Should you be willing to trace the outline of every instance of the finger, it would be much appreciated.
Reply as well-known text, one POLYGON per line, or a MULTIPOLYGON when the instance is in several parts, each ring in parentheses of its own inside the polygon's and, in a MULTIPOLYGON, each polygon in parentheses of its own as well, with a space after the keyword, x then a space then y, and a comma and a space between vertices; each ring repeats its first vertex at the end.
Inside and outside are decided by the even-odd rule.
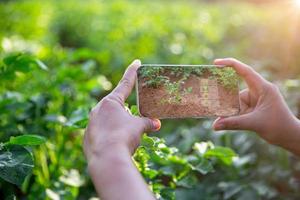
POLYGON ((242 90, 239 94, 239 95, 241 102, 248 102, 249 100, 249 90, 247 89, 242 90))
POLYGON ((247 114, 245 114, 243 115, 230 117, 222 118, 222 117, 217 119, 214 123, 213 126, 214 130, 218 131, 219 130, 254 130, 254 127, 255 123, 253 123, 253 117, 251 113, 247 114))
POLYGON ((152 119, 144 117, 141 117, 140 119, 143 127, 143 131, 146 132, 154 132, 158 131, 161 127, 161 123, 159 119, 152 119))
POLYGON ((134 60, 127 69, 124 74, 118 85, 112 92, 110 95, 117 98, 123 103, 124 103, 127 98, 130 94, 135 84, 137 70, 140 66, 141 65, 141 61, 139 60, 134 60))
POLYGON ((227 66, 233 67, 238 74, 245 80, 249 88, 252 88, 261 91, 263 88, 263 86, 266 82, 263 77, 254 70, 254 69, 247 65, 235 59, 231 58, 227 58, 223 59, 216 59, 213 64, 227 66))
POLYGON ((240 105, 241 111, 240 109, 240 114, 244 114, 249 107, 250 104, 249 99, 249 90, 247 89, 242 90, 239 94, 240 101, 240 105))

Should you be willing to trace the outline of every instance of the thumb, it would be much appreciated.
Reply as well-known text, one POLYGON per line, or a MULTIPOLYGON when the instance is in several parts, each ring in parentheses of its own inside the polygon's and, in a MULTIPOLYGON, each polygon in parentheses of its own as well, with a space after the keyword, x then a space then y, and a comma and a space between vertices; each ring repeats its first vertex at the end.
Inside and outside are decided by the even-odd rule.
POLYGON ((251 125, 255 125, 252 123, 252 119, 251 114, 244 114, 244 115, 228 117, 224 118, 225 117, 221 117, 217 119, 216 119, 213 125, 214 130, 218 131, 219 130, 252 130, 251 125))
POLYGON ((159 119, 152 119, 144 117, 141 118, 142 121, 144 132, 153 132, 158 131, 161 127, 161 123, 159 119))

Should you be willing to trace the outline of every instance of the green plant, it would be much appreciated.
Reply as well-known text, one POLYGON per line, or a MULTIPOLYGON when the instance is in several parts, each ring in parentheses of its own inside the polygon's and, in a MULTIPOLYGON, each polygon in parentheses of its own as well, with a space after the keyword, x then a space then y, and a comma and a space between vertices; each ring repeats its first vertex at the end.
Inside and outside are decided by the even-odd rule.
POLYGON ((161 102, 162 104, 167 103, 180 103, 182 99, 182 96, 192 92, 192 87, 187 88, 183 88, 185 81, 192 75, 199 77, 206 76, 210 79, 215 79, 228 90, 236 90, 238 83, 238 77, 236 73, 232 68, 228 67, 224 67, 220 68, 207 66, 190 66, 186 67, 176 66, 145 66, 139 69, 139 74, 143 80, 143 86, 157 88, 162 85, 166 90, 170 97, 167 99, 162 99, 161 102), (172 76, 179 80, 170 81, 170 77, 172 76))
POLYGON ((32 55, 21 53, 14 53, 4 57, 2 65, 0 62, 0 81, 5 84, 5 81, 15 79, 17 75, 17 72, 26 73, 33 69, 34 67, 38 67, 44 70, 48 70, 48 67, 42 62, 38 59, 32 56, 32 55))
POLYGON ((237 86, 239 81, 239 78, 236 73, 234 69, 230 67, 223 67, 221 68, 209 68, 209 70, 213 75, 217 77, 218 82, 224 86, 226 88, 230 90, 232 89, 236 89, 237 86))
POLYGON ((138 71, 138 72, 141 77, 141 78, 145 79, 145 83, 144 81, 143 86, 152 87, 156 88, 163 84, 170 79, 166 76, 163 76, 162 73, 164 72, 164 68, 162 67, 150 67, 146 66, 148 67, 141 67, 138 71))
POLYGON ((21 187, 26 178, 31 175, 34 164, 33 156, 31 150, 27 146, 33 146, 40 145, 46 142, 46 138, 36 135, 22 135, 15 137, 10 137, 9 141, 4 143, 0 143, 0 177, 6 181, 21 187))
MULTIPOLYGON (((171 147, 167 146, 164 140, 156 137, 151 137, 144 135, 142 138, 141 144, 134 155, 135 162, 138 168, 148 183, 150 187, 158 199, 175 199, 175 192, 177 188, 193 188, 197 182, 197 177, 205 175, 214 171, 214 166, 218 165, 222 165, 225 167, 229 167, 232 165, 233 159, 238 156, 229 148, 215 146, 213 143, 209 142, 194 143, 193 150, 188 156, 183 154, 175 147, 171 147)), ((137 106, 131 106, 131 113, 136 114, 137 106)))
MULTIPOLYGON (((135 58, 140 58, 143 63, 187 63, 192 64, 211 63, 214 58, 232 56, 260 66, 259 70, 270 79, 281 83, 281 78, 292 77, 297 84, 299 77, 299 47, 292 34, 296 24, 288 9, 284 9, 276 3, 260 6, 242 1, 227 2, 221 1, 206 2, 202 1, 127 1, 121 0, 99 1, 90 0, 82 1, 67 0, 63 1, 44 0, 10 1, 0 2, 0 72, 0 142, 5 143, 13 136, 31 134, 43 136, 48 139, 46 143, 33 148, 34 166, 32 174, 27 177, 20 188, 0 178, 0 199, 34 199, 91 199, 97 196, 86 169, 86 165, 82 150, 82 137, 90 108, 94 105, 117 85, 127 65, 135 58), (3 58, 21 53, 16 59, 19 64, 4 64, 3 58), (43 70, 36 62, 37 58, 47 64, 49 70, 43 70), (278 51, 278 46, 289 49, 294 52, 278 51)), ((281 199, 290 200, 299 199, 299 159, 280 149, 265 143, 252 134, 243 131, 214 133, 211 129, 211 119, 164 120, 161 131, 154 136, 163 138, 165 146, 178 149, 175 155, 186 160, 189 155, 195 155, 194 144, 209 140, 216 146, 230 147, 239 155, 229 167, 213 162, 214 171, 204 175, 193 171, 180 180, 185 187, 179 185, 170 187, 174 181, 172 175, 164 176, 158 175, 151 179, 147 178, 149 184, 159 182, 153 186, 153 190, 168 199, 174 196, 179 200, 196 199, 205 200, 212 199, 241 200, 264 199, 281 199)), ((283 86, 287 100, 293 112, 298 112, 294 106, 300 89, 283 86)), ((162 174, 161 165, 155 164, 150 160, 146 171, 152 169, 162 174)), ((129 105, 136 104, 133 94, 128 100, 129 105)), ((176 168, 174 177, 178 177, 181 170, 176 168)), ((143 161, 137 161, 138 166, 143 161)))

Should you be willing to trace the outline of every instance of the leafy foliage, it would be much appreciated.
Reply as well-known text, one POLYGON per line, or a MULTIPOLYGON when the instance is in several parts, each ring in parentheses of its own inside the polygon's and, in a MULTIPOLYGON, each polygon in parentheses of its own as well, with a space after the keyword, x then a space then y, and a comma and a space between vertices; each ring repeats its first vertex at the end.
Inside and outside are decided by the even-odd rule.
POLYGON ((239 78, 234 70, 230 67, 222 67, 222 70, 220 70, 213 68, 209 69, 211 73, 217 77, 218 82, 220 82, 225 88, 232 89, 236 88, 237 83, 238 85, 239 79, 239 78))
POLYGON ((15 78, 16 74, 16 72, 21 72, 25 73, 30 71, 32 67, 39 67, 44 70, 46 70, 48 69, 46 65, 39 60, 29 55, 19 53, 15 53, 4 58, 3 61, 4 65, 2 66, 0 66, 1 67, 0 74, 2 79, 6 79, 11 80, 15 78))
MULTIPOLYGON (((89 110, 116 85, 129 62, 138 57, 145 63, 167 63, 210 64, 215 57, 232 56, 259 65, 269 79, 277 79, 283 75, 291 74, 294 80, 282 81, 282 90, 287 96, 291 107, 295 113, 300 85, 298 80, 299 74, 299 59, 297 42, 291 41, 291 27, 296 29, 296 25, 291 23, 291 15, 279 6, 263 6, 259 7, 239 1, 223 4, 220 0, 209 4, 199 1, 138 1, 113 0, 104 2, 91 0, 81 1, 42 1, 32 0, 28 1, 6 1, 0 3, 0 140, 3 143, 9 142, 10 138, 32 134, 47 137, 47 142, 34 148, 20 145, 11 145, 1 146, 1 172, 15 173, 17 168, 18 177, 12 176, 0 180, 0 199, 15 196, 20 199, 89 199, 97 196, 87 173, 85 160, 82 151, 82 137, 89 110), (20 178, 13 180, 20 188, 10 183, 8 178, 20 178), (3 162, 13 167, 4 168, 3 162), (23 157, 7 157, 16 154, 23 157), (20 159, 28 164, 21 165, 20 159), (284 51, 292 48, 294 52, 284 51), (282 51, 278 51, 278 46, 282 47, 282 51)), ((214 133, 211 129, 211 121, 206 119, 200 120, 187 119, 179 121, 163 121, 163 128, 156 136, 160 138, 145 136, 135 156, 136 164, 157 196, 166 199, 194 199, 292 199, 299 199, 299 160, 286 152, 263 142, 254 135, 243 131, 214 133), (234 149, 238 157, 228 148, 234 149)), ((135 94, 127 100, 130 105, 135 105, 135 94)), ((137 114, 136 106, 131 106, 131 112, 137 114)), ((222 81, 234 80, 225 76, 222 81)))
POLYGON ((194 186, 197 182, 197 177, 214 171, 214 166, 219 160, 226 165, 231 165, 233 159, 236 155, 231 149, 223 147, 216 147, 210 142, 195 143, 193 152, 188 155, 182 155, 176 147, 168 147, 163 139, 160 139, 156 137, 149 137, 144 135, 140 146, 134 156, 135 161, 138 168, 150 185, 157 198, 162 199, 175 199, 175 190, 177 187, 190 188, 194 186))
POLYGON ((16 185, 21 186, 25 179, 29 174, 31 174, 33 166, 33 161, 31 153, 28 150, 21 146, 14 146, 4 150, 2 149, 0 152, 0 177, 5 180, 16 185))
POLYGON ((9 141, 3 144, 0 144, 0 169, 1 169, 0 173, 0 177, 5 180, 16 185, 21 186, 27 176, 30 175, 34 166, 33 157, 30 151, 23 146, 32 146, 39 145, 45 143, 46 139, 43 137, 35 135, 22 135, 15 137, 11 137, 9 141))
POLYGON ((170 96, 166 99, 161 100, 162 104, 166 103, 180 103, 184 95, 192 92, 193 87, 186 88, 182 88, 186 80, 193 75, 200 77, 204 77, 206 76, 211 79, 216 79, 222 86, 230 91, 236 90, 239 80, 235 70, 230 67, 202 66, 179 66, 150 65, 152 64, 141 66, 138 70, 138 76, 143 87, 154 87, 152 88, 164 87, 167 92, 170 96), (175 80, 171 80, 171 77, 175 78, 175 80))
POLYGON ((10 138, 9 142, 5 143, 5 145, 13 144, 14 145, 30 146, 39 145, 45 143, 46 139, 43 137, 35 135, 20 135, 22 136, 12 137, 10 138))

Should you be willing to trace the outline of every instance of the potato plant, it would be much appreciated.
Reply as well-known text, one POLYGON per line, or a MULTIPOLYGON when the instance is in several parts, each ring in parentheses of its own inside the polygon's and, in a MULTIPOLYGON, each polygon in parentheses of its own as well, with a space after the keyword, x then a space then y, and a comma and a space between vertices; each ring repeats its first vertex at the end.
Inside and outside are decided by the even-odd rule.
MULTIPOLYGON (((90 0, 82 1, 65 0, 61 1, 43 0, 9 1, 0 2, 0 143, 5 144, 13 137, 32 135, 46 137, 46 142, 36 146, 22 145, 1 145, 0 175, 4 166, 1 159, 16 152, 25 157, 28 164, 25 181, 21 177, 19 186, 0 177, 0 199, 59 199, 70 200, 95 199, 97 195, 88 175, 82 149, 82 137, 90 109, 116 86, 127 66, 134 58, 140 58, 143 63, 186 63, 195 64, 212 63, 214 58, 232 56, 251 64, 271 80, 277 80, 281 87, 293 112, 297 113, 296 107, 299 96, 299 45, 291 39, 291 30, 297 29, 296 20, 292 20, 289 10, 272 3, 262 6, 238 0, 230 2, 218 1, 127 1, 121 0, 99 1, 90 0)), ((145 136, 140 147, 134 156, 136 164, 157 197, 168 199, 176 198, 181 200, 200 199, 250 200, 257 199, 279 199, 292 200, 300 198, 299 186, 299 159, 283 150, 268 144, 257 138, 255 134, 243 131, 232 132, 228 131, 216 133, 211 129, 212 119, 185 120, 164 120, 161 131, 152 137, 145 136), (232 152, 221 147, 232 148, 238 157, 232 157, 232 152), (214 151, 215 156, 210 157, 205 149, 214 151), (226 164, 227 153, 231 164, 226 164)), ((233 80, 230 73, 219 80, 227 85, 233 80)), ((134 92, 128 99, 129 105, 136 105, 134 92)), ((131 106, 132 112, 136 113, 136 106, 131 106)), ((161 81, 165 77, 156 77, 161 81)))
MULTIPOLYGON (((176 147, 171 147, 167 146, 164 140, 156 137, 151 137, 144 135, 140 146, 133 157, 138 168, 149 184, 152 190, 159 199, 175 199, 175 191, 177 187, 182 187, 191 188, 196 182, 197 176, 213 172, 215 165, 231 166, 233 158, 237 156, 231 149, 223 147, 215 146, 210 142, 195 143, 193 152, 188 156, 180 153, 176 147), (188 180, 195 180, 191 182, 188 180)), ((0 177, 4 180, 21 188, 25 187, 29 187, 26 178, 31 176, 34 165, 33 155, 42 160, 41 153, 33 152, 26 147, 33 146, 45 143, 46 139, 42 136, 26 134, 26 129, 17 129, 19 131, 13 135, 20 135, 16 137, 11 136, 8 142, 1 143, 0 150, 0 177)), ((7 80, 2 83, 7 85, 9 80, 16 78, 16 73, 27 72, 30 67, 38 67, 42 65, 41 69, 46 69, 42 63, 30 55, 20 54, 8 55, 3 60, 3 64, 1 68, 1 75, 6 75, 7 80)), ((63 118, 59 119, 36 110, 39 114, 39 117, 45 116, 48 122, 61 123, 61 127, 67 127, 74 131, 85 127, 87 122, 87 112, 83 109, 72 112, 68 120, 63 118)), ((9 109, 13 97, 8 98, 4 98, 7 94, 4 93, 2 97, 2 110, 9 109)), ((16 125, 21 126, 26 126, 30 122, 15 121, 16 125)), ((136 106, 131 106, 130 110, 134 115, 138 115, 136 106)), ((39 164, 36 167, 36 172, 43 171, 45 166, 39 164)), ((2 121, 1 127, 12 125, 9 121, 2 121)), ((45 175, 39 173, 35 174, 37 179, 41 178, 45 175)), ((8 119, 9 113, 3 116, 8 119)), ((1 135, 3 139, 6 135, 1 135)), ((41 160, 37 160, 38 164, 41 160)), ((26 120, 32 120, 27 118, 26 120)))
MULTIPOLYGON (((175 191, 177 187, 186 188, 193 188, 197 182, 197 176, 203 176, 214 171, 214 166, 219 165, 230 166, 236 156, 235 152, 229 148, 216 146, 208 140, 208 142, 194 143, 192 154, 186 155, 182 154, 176 147, 170 147, 166 145, 164 140, 156 137, 151 137, 144 135, 140 146, 137 150, 133 158, 134 158, 136 165, 148 183, 150 187, 158 199, 175 199, 175 191)), ((132 106, 130 110, 134 114, 138 114, 136 106, 132 106)))
POLYGON ((235 88, 238 83, 239 79, 235 71, 229 66, 227 67, 217 68, 214 66, 203 66, 187 67, 173 66, 169 67, 159 66, 154 66, 148 65, 150 66, 143 67, 140 71, 140 76, 146 79, 144 85, 150 87, 157 87, 160 85, 165 85, 169 91, 174 90, 177 88, 177 92, 180 88, 175 84, 181 83, 181 84, 193 74, 199 77, 205 73, 210 73, 209 79, 215 79, 226 88, 230 89, 235 88), (176 77, 181 77, 183 78, 170 84, 170 78, 162 75, 166 71, 170 71, 170 74, 176 77))

